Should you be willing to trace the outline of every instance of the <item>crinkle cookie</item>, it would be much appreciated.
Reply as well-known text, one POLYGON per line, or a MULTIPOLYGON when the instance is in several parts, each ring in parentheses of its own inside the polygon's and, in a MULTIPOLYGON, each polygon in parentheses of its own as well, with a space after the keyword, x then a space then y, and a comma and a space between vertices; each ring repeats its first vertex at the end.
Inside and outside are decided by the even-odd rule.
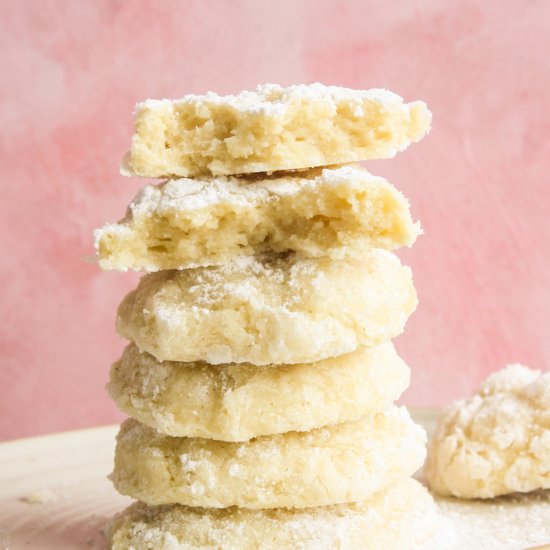
POLYGON ((159 362, 150 354, 140 353, 133 343, 126 348, 120 360, 113 365, 107 390, 119 408, 130 416, 164 434, 173 436, 200 437, 226 441, 245 441, 255 437, 292 431, 305 431, 328 425, 357 419, 387 408, 398 399, 409 383, 410 371, 390 342, 371 348, 363 348, 345 355, 307 364, 257 366, 244 363, 238 364, 209 365, 203 362, 187 363, 159 362))
POLYGON ((374 249, 361 260, 301 259, 295 256, 254 258, 250 257, 239 258, 226 265, 177 271, 163 271, 143 276, 137 289, 128 294, 119 307, 117 327, 120 334, 160 360, 188 362, 201 360, 212 364, 246 362, 259 365, 268 364, 308 363, 350 352, 362 346, 373 346, 389 340, 402 332, 408 316, 414 311, 417 301, 410 269, 401 265, 397 257, 390 252, 374 249))
POLYGON ((414 473, 423 463, 425 456, 425 431, 411 420, 405 408, 394 407, 355 422, 344 423, 307 432, 294 432, 257 438, 243 443, 232 443, 199 438, 178 438, 162 435, 132 419, 124 422, 117 438, 114 470, 111 478, 118 492, 149 504, 180 504, 209 508, 236 506, 247 508, 309 507, 363 500, 414 473))
POLYGON ((283 550, 289 549, 310 550, 418 550, 437 533, 439 522, 436 506, 426 489, 415 480, 405 479, 367 500, 355 503, 303 509, 252 510, 233 507, 221 510, 172 505, 151 507, 141 503, 135 503, 115 517, 109 527, 109 536, 112 550, 283 550))
POLYGON ((254 92, 244 91, 234 96, 220 96, 210 92, 202 96, 188 95, 178 100, 147 100, 136 105, 135 133, 122 170, 124 174, 151 177, 177 176, 192 177, 206 174, 225 175, 307 168, 377 158, 389 158, 423 137, 430 130, 431 114, 423 102, 404 103, 401 97, 387 90, 377 89, 363 91, 316 84, 285 87, 272 84, 260 86, 254 92))
POLYGON ((440 494, 468 498, 491 498, 504 494, 550 488, 550 372, 545 374, 518 364, 513 364, 489 376, 478 392, 471 397, 455 403, 442 414, 430 445, 425 474, 432 489, 440 494))
POLYGON ((126 217, 120 223, 107 225, 95 232, 100 267, 104 269, 153 271, 222 264, 236 257, 271 252, 298 251, 306 256, 342 258, 349 256, 361 257, 371 248, 395 249, 413 244, 420 231, 420 226, 412 220, 407 199, 383 178, 374 176, 358 166, 345 166, 338 168, 308 171, 261 178, 228 177, 170 180, 158 186, 148 185, 143 188, 128 208, 126 217))

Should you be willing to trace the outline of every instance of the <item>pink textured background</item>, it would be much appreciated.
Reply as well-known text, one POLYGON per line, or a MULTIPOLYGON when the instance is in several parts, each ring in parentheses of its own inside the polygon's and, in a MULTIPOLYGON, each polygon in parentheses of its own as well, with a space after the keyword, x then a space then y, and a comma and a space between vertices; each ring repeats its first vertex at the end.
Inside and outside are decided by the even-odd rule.
POLYGON ((421 305, 397 344, 413 369, 413 383, 404 401, 416 405, 440 405, 471 390, 484 375, 514 360, 547 369, 550 358, 550 253, 550 106, 550 1, 516 0, 493 2, 432 0, 388 2, 384 0, 174 1, 1 1, 0 66, 1 242, 0 439, 113 422, 120 417, 103 391, 109 366, 124 345, 112 329, 116 305, 137 280, 134 274, 103 273, 81 259, 92 253, 92 228, 119 218, 142 181, 118 176, 118 164, 130 141, 133 103, 148 97, 173 97, 212 90, 227 94, 265 82, 287 84, 316 81, 359 88, 386 87, 410 99, 425 99, 434 113, 434 128, 430 137, 391 160, 368 163, 372 171, 388 177, 411 198, 414 214, 422 220, 426 233, 414 248, 401 254, 414 269, 421 305))

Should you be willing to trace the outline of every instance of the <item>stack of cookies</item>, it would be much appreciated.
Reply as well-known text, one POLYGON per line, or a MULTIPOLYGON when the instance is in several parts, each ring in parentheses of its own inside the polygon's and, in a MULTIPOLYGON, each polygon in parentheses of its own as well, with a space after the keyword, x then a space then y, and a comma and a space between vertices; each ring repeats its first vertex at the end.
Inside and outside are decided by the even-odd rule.
POLYGON ((383 90, 357 91, 317 84, 285 88, 270 84, 235 96, 187 96, 178 101, 149 100, 137 106, 136 131, 123 171, 133 175, 164 178, 163 183, 146 185, 130 205, 123 220, 95 231, 101 268, 147 272, 119 307, 117 329, 130 343, 112 368, 108 393, 131 418, 123 423, 118 438, 112 479, 117 490, 140 501, 116 517, 110 528, 113 549, 314 549, 417 548, 432 535, 435 511, 427 491, 410 477, 425 459, 425 432, 411 420, 406 409, 393 404, 409 384, 409 372, 390 340, 401 333, 417 302, 410 270, 390 251, 413 244, 421 228, 412 220, 406 198, 389 183, 351 162, 392 156, 428 133, 431 116, 423 102, 405 104, 399 96, 383 90))

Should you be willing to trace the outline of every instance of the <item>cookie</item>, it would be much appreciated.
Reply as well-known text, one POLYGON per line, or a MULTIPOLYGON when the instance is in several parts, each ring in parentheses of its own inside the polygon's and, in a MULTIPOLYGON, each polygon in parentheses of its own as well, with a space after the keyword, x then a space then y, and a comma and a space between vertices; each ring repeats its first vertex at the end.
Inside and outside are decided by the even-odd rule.
POLYGON ((284 88, 273 84, 261 85, 254 92, 244 91, 234 96, 219 96, 211 92, 202 96, 188 95, 178 100, 148 100, 136 105, 135 135, 122 169, 123 174, 151 177, 177 176, 194 177, 207 174, 226 175, 307 168, 370 159, 392 157, 411 143, 419 141, 430 129, 431 114, 423 102, 404 103, 400 96, 382 89, 360 91, 315 83, 284 88))
POLYGON ((244 363, 238 364, 209 365, 203 362, 188 363, 160 362, 148 354, 139 352, 135 345, 129 345, 111 370, 108 392, 120 409, 132 417, 166 435, 185 437, 198 437, 227 441, 244 441, 260 436, 295 431, 304 431, 359 418, 385 409, 398 399, 409 383, 410 371, 390 342, 371 348, 363 348, 345 355, 307 364, 257 366, 244 363))
POLYGON ((431 488, 441 495, 452 495, 464 498, 490 498, 514 492, 528 492, 540 489, 550 489, 550 372, 543 373, 515 363, 489 376, 477 393, 470 397, 456 402, 443 412, 430 445, 425 474, 431 488))
POLYGON ((355 503, 304 509, 251 510, 232 507, 220 510, 173 505, 151 507, 141 503, 134 504, 114 518, 108 530, 112 550, 279 550, 283 549, 322 550, 336 549, 355 550, 375 549, 384 550, 417 550, 437 533, 439 522, 436 506, 426 489, 415 480, 405 479, 367 500, 355 503))
POLYGON ((333 169, 313 170, 263 178, 227 177, 169 180, 158 186, 148 185, 141 190, 128 208, 126 217, 120 223, 107 225, 95 232, 99 263, 103 269, 153 271, 223 264, 238 256, 255 255, 268 252, 296 251, 310 257, 361 257, 371 248, 395 249, 413 244, 421 228, 412 220, 406 198, 384 179, 372 175, 358 166, 345 166, 333 169))
POLYGON ((257 438, 243 443, 232 443, 199 438, 178 438, 162 435, 132 419, 124 422, 117 438, 114 470, 111 478, 118 492, 149 504, 179 504, 209 508, 237 506, 247 508, 310 507, 363 500, 414 473, 422 464, 425 457, 425 431, 411 420, 405 408, 393 407, 360 420, 304 432, 294 432, 257 438))
POLYGON ((119 307, 117 327, 120 334, 160 360, 187 362, 204 361, 213 364, 246 362, 259 365, 274 364, 309 363, 382 343, 401 333, 408 317, 415 309, 417 301, 410 269, 401 265, 397 257, 389 252, 375 249, 360 260, 303 259, 295 256, 255 258, 251 257, 239 258, 226 265, 177 271, 163 271, 143 276, 137 289, 128 294, 119 307))

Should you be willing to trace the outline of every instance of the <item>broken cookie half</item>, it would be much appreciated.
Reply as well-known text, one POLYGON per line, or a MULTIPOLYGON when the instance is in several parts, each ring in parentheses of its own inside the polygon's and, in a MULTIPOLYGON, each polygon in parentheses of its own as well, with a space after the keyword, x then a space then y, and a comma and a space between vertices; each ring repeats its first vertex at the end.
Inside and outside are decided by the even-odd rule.
POLYGON ((130 150, 121 169, 123 174, 150 177, 192 177, 208 175, 230 175, 306 168, 371 159, 390 158, 427 134, 431 124, 431 114, 424 102, 418 101, 406 103, 396 94, 383 89, 355 90, 316 83, 283 88, 273 84, 261 85, 254 91, 243 91, 237 95, 221 96, 210 92, 202 96, 188 95, 178 100, 147 100, 136 105, 135 131, 130 150))

